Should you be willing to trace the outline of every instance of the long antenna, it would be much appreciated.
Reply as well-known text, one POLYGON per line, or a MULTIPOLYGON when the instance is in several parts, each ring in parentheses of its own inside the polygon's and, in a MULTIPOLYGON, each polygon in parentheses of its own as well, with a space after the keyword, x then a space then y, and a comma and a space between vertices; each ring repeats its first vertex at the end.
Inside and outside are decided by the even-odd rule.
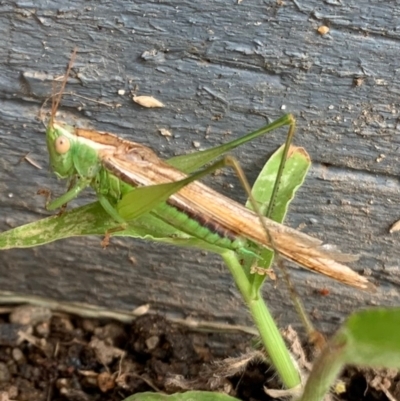
POLYGON ((65 75, 60 88, 59 92, 53 95, 52 100, 52 104, 51 115, 49 125, 51 128, 53 125, 54 119, 63 95, 66 84, 68 80, 69 75, 76 58, 77 48, 75 48, 72 53, 67 68, 65 75))

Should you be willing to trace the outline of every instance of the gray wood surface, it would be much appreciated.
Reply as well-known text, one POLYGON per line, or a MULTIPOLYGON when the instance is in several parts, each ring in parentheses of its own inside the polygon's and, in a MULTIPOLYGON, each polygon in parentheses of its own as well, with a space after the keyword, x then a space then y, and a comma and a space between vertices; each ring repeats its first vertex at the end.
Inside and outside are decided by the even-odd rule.
MULTIPOLYGON (((197 2, 187 1, 35 1, 2 2, 0 8, 0 231, 47 216, 43 198, 35 195, 38 188, 48 188, 59 195, 65 190, 65 183, 58 182, 49 170, 43 124, 38 117, 40 107, 51 92, 53 77, 63 73, 71 51, 76 45, 79 49, 74 74, 66 90, 85 97, 65 96, 60 112, 62 118, 150 145, 162 158, 194 150, 193 141, 199 141, 201 148, 210 147, 258 128, 286 112, 294 113, 299 124, 295 144, 305 147, 313 159, 312 171, 291 208, 287 223, 361 257, 353 267, 362 273, 371 273, 371 279, 380 286, 377 295, 365 294, 303 270, 293 269, 294 282, 319 328, 332 331, 351 310, 369 305, 395 305, 399 303, 399 233, 389 234, 388 229, 400 216, 399 171, 398 157, 399 141, 399 10, 397 1, 261 1, 257 0, 197 2), (162 109, 146 109, 135 104, 128 93, 153 95, 167 106, 162 109), (44 168, 40 170, 20 158, 27 154, 44 168), (329 34, 321 37, 316 30, 321 25, 330 26, 329 34), (160 128, 168 129, 174 135, 169 140, 158 133, 160 128), (330 295, 323 298, 316 290, 329 287, 330 295), (120 89, 127 91, 124 96, 117 95, 120 89), (121 104, 117 109, 104 104, 121 104)), ((65 301, 79 301, 121 309, 131 309, 146 302, 163 313, 241 324, 249 323, 248 314, 222 261, 215 255, 136 241, 114 239, 106 250, 100 249, 100 238, 76 238, 33 249, 0 252, 0 289, 45 296, 65 301)), ((236 152, 250 179, 254 179, 269 153, 284 141, 285 131, 281 130, 236 152)), ((266 285, 265 297, 281 325, 297 321, 283 282, 266 285)), ((240 201, 244 200, 244 194, 230 173, 206 181, 218 190, 240 201)), ((95 197, 88 190, 74 205, 86 203, 95 197)))

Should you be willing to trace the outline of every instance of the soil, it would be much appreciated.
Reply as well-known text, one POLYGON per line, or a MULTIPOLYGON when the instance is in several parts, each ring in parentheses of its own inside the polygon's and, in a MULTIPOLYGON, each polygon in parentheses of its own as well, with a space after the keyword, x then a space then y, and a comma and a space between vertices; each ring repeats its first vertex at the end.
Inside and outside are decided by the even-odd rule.
MULTIPOLYGON (((272 399, 264 392, 264 386, 277 389, 281 388, 273 372, 257 351, 252 351, 252 337, 244 334, 196 332, 169 322, 160 315, 143 315, 128 325, 117 321, 83 318, 63 313, 51 312, 48 308, 32 306, 16 307, 6 307, 0 310, 0 401, 119 401, 137 392, 158 391, 169 393, 194 389, 225 392, 242 400, 261 401, 272 399)), ((385 386, 392 394, 396 394, 397 376, 388 372, 381 376, 373 372, 362 373, 354 369, 348 369, 343 377, 346 392, 335 396, 335 400, 388 400, 383 391, 377 390, 385 386)))

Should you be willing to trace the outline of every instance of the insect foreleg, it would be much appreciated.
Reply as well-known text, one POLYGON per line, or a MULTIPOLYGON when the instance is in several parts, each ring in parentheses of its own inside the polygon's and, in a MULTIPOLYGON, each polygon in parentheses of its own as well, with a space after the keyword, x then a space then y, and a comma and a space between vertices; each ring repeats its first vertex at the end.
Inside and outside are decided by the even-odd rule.
POLYGON ((78 179, 75 185, 60 197, 51 202, 46 205, 47 210, 54 210, 59 208, 68 203, 78 196, 80 192, 88 186, 90 182, 89 180, 82 179, 78 179))

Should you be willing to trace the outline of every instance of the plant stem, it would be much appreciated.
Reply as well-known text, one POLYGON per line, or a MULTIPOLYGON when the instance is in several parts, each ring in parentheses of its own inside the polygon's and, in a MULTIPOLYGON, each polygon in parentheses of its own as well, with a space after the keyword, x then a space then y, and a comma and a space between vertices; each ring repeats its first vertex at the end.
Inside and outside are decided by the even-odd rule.
POLYGON ((291 389, 301 384, 300 376, 281 335, 259 291, 252 297, 252 287, 234 251, 226 251, 221 254, 230 271, 239 290, 244 300, 248 306, 254 322, 260 334, 264 346, 272 363, 286 388, 291 389))

